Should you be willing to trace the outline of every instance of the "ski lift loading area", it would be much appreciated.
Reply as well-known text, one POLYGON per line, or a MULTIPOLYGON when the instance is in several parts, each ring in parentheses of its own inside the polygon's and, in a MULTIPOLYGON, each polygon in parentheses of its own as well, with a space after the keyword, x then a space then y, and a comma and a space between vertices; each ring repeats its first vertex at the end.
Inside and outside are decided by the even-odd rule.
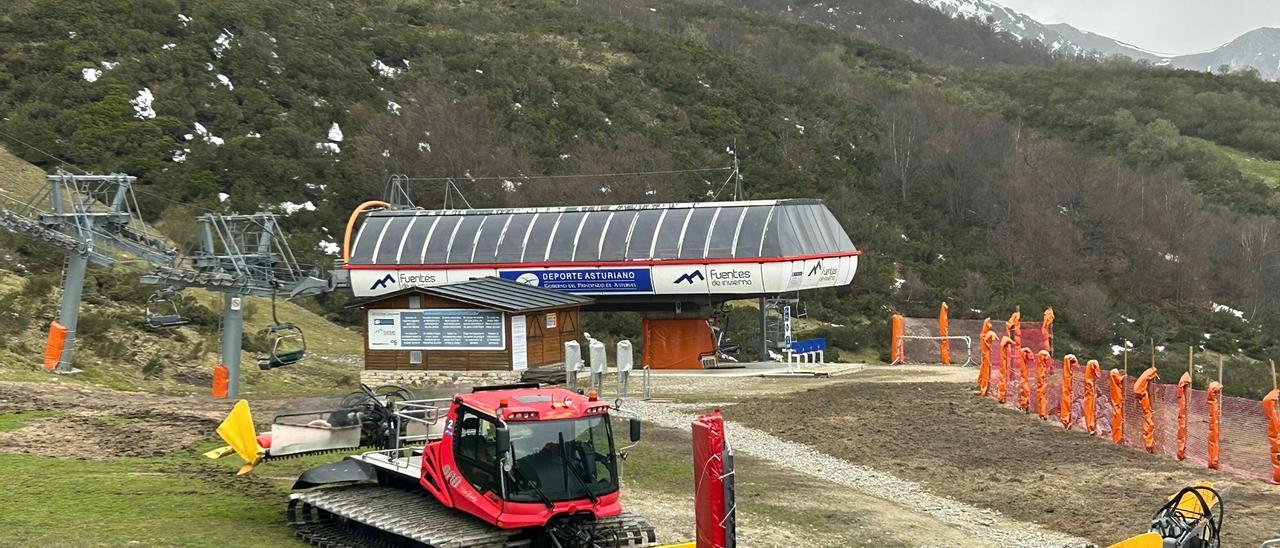
POLYGON ((856 271, 859 252, 829 210, 818 200, 778 200, 509 209, 442 210, 392 209, 369 212, 359 221, 345 257, 355 297, 375 296, 410 287, 426 287, 490 276, 596 298, 598 310, 622 303, 718 302, 849 284, 856 271))
MULTIPOLYGON (((487 277, 496 277, 542 288, 592 297, 593 303, 582 310, 643 313, 646 358, 654 368, 699 368, 726 354, 725 341, 714 337, 726 300, 759 299, 762 312, 758 347, 761 362, 769 359, 771 309, 778 296, 852 283, 860 253, 839 223, 819 199, 770 200, 503 209, 453 209, 431 210, 371 203, 388 209, 366 211, 363 206, 352 213, 344 243, 344 266, 353 294, 359 298, 375 297, 414 287, 431 287, 487 277)), ((787 343, 776 332, 771 345, 780 352, 787 343)))

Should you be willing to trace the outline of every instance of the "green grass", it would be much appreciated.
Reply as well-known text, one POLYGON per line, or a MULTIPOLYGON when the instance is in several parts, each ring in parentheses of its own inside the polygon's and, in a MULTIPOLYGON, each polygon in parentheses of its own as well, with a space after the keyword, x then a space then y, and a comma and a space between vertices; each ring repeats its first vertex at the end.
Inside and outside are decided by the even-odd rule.
POLYGON ((34 419, 49 417, 58 414, 54 411, 46 410, 6 413, 0 413, 0 432, 6 432, 16 430, 27 425, 27 422, 34 419))
POLYGON ((124 459, 110 462, 58 460, 27 455, 0 455, 0 480, 5 484, 6 504, 0 507, 0 523, 4 523, 3 544, 15 546, 269 546, 296 545, 283 517, 285 501, 284 491, 261 479, 234 477, 229 468, 198 462, 194 455, 148 459, 124 459))
POLYGON ((1230 158, 1242 173, 1260 179, 1271 188, 1280 190, 1280 162, 1258 158, 1240 150, 1230 147, 1221 145, 1205 140, 1197 139, 1197 140, 1211 145, 1230 158))

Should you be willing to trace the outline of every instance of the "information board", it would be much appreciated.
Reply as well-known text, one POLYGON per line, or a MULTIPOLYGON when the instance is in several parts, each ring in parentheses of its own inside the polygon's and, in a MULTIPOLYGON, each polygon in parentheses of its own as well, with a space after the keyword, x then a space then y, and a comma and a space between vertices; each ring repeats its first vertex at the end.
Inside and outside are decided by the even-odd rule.
POLYGON ((504 350, 506 329, 503 312, 498 311, 466 309, 388 309, 368 311, 368 345, 370 350, 504 350))

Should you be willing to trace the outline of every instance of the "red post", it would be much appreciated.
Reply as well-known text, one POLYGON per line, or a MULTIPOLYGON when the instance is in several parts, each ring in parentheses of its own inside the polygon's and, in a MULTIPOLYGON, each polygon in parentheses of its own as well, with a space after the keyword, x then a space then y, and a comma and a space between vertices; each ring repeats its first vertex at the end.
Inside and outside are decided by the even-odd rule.
POLYGON ((726 450, 724 422, 719 412, 715 411, 710 414, 698 417, 692 424, 695 503, 696 541, 697 548, 727 548, 732 537, 729 495, 725 487, 725 464, 726 450))

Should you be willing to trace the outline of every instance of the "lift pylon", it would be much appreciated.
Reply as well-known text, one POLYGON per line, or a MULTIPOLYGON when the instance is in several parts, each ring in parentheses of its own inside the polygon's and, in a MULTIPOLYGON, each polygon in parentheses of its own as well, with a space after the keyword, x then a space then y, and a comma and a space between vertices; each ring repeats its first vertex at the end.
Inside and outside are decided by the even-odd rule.
POLYGON ((178 254, 163 239, 151 231, 141 219, 132 186, 136 179, 125 174, 75 175, 60 170, 46 177, 47 186, 25 203, 0 201, 0 226, 13 232, 35 237, 65 250, 67 255, 61 279, 61 303, 58 321, 67 331, 55 370, 64 373, 73 371, 72 357, 86 271, 90 263, 108 267, 118 264, 124 255, 132 255, 154 264, 172 264, 178 254))
POLYGON ((260 211, 252 215, 207 213, 197 218, 200 228, 198 249, 171 265, 154 265, 151 271, 142 277, 142 283, 167 285, 183 288, 196 286, 223 294, 221 364, 228 369, 228 398, 238 397, 240 390, 241 352, 244 298, 250 296, 273 297, 278 294, 287 295, 289 299, 323 293, 335 289, 330 281, 320 278, 317 271, 298 263, 274 214, 260 211))

